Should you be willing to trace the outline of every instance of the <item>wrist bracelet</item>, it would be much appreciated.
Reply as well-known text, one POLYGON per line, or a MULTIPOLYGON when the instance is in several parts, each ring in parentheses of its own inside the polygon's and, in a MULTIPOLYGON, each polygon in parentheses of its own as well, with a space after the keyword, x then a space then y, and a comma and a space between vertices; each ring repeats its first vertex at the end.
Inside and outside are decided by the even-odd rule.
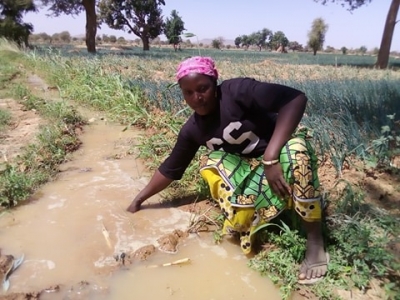
POLYGON ((276 160, 272 160, 268 161, 264 160, 261 161, 263 165, 268 166, 276 164, 279 162, 279 159, 274 159, 276 160))

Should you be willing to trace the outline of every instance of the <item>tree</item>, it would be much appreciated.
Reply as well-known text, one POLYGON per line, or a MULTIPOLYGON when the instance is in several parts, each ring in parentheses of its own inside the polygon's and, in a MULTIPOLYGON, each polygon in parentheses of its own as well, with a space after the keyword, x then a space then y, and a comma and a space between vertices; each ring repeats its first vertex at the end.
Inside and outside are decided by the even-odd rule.
POLYGON ((71 36, 69 32, 68 31, 64 31, 60 33, 59 37, 62 42, 66 43, 70 43, 71 39, 71 36))
POLYGON ((378 47, 374 47, 372 50, 372 54, 374 55, 378 55, 379 53, 379 48, 378 47))
POLYGON ((366 46, 361 46, 358 50, 363 56, 367 51, 367 47, 366 46))
POLYGON ((245 47, 245 49, 246 51, 251 44, 252 46, 252 40, 250 36, 246 35, 242 35, 241 38, 241 45, 245 47))
POLYGON ((260 52, 262 48, 267 46, 269 43, 272 36, 272 31, 266 28, 265 28, 259 31, 255 32, 254 32, 249 36, 249 40, 248 42, 252 45, 256 45, 259 49, 260 52))
MULTIPOLYGON (((387 68, 389 60, 390 51, 395 25, 400 21, 398 20, 396 21, 400 5, 400 0, 392 0, 387 16, 382 37, 377 60, 376 67, 382 69, 387 68)), ((350 11, 351 11, 371 2, 373 0, 330 0, 330 2, 338 2, 342 4, 342 6, 348 6, 350 11)), ((315 0, 313 1, 320 2, 325 5, 329 0, 315 0)))
POLYGON ((23 22, 23 14, 30 12, 36 11, 36 7, 33 0, 0 0, 0 35, 8 39, 15 41, 19 45, 23 45, 28 46, 28 39, 33 30, 32 24, 23 22))
POLYGON ((84 10, 86 15, 86 31, 85 40, 88 52, 91 53, 96 53, 96 36, 98 24, 97 25, 96 6, 96 0, 40 0, 44 5, 49 6, 49 10, 52 11, 52 15, 56 16, 56 17, 62 14, 71 15, 77 15, 84 10))
POLYGON ((347 50, 347 48, 343 46, 341 49, 343 55, 346 55, 347 53, 348 48, 347 50))
POLYGON ((110 37, 108 35, 104 34, 103 33, 102 38, 103 42, 105 43, 109 43, 110 41, 110 37))
POLYGON ((117 37, 114 35, 110 35, 109 38, 109 42, 113 44, 117 42, 117 37))
POLYGON ((325 50, 326 53, 333 53, 337 50, 332 46, 327 46, 325 50))
POLYGON ((311 30, 308 34, 309 39, 308 42, 308 46, 313 50, 313 54, 316 55, 317 51, 322 49, 325 40, 325 36, 328 29, 328 26, 322 18, 318 18, 313 21, 311 30))
POLYGON ((125 38, 121 36, 122 37, 118 37, 116 42, 119 44, 123 45, 127 43, 126 42, 125 38))
POLYGON ((213 39, 211 43, 212 47, 216 49, 222 49, 222 48, 224 44, 224 39, 222 37, 218 37, 218 38, 213 39))
POLYGON ((164 22, 161 14, 162 12, 160 6, 165 4, 165 0, 128 0, 124 1, 116 0, 100 0, 99 5, 100 18, 112 29, 122 30, 126 30, 130 33, 133 33, 141 39, 143 44, 143 50, 149 50, 150 40, 155 38, 163 32, 164 26, 164 22))
POLYGON ((270 45, 272 49, 276 50, 279 48, 281 48, 282 52, 285 52, 285 47, 287 47, 289 43, 289 41, 285 35, 282 31, 277 31, 277 32, 273 34, 270 43, 270 45))
POLYGON ((296 41, 291 41, 293 42, 289 42, 288 45, 289 50, 296 51, 303 51, 303 46, 296 41))
POLYGON ((254 45, 258 47, 261 52, 262 47, 266 47, 269 43, 272 36, 272 31, 266 28, 262 28, 264 29, 254 32, 249 35, 244 35, 236 37, 235 42, 234 42, 237 48, 241 47, 240 46, 248 48, 250 45, 254 45))
POLYGON ((54 42, 59 42, 60 40, 60 34, 58 33, 54 33, 51 37, 51 43, 54 42))
POLYGON ((164 33, 168 40, 169 44, 173 44, 175 52, 179 48, 177 47, 180 42, 181 42, 181 38, 180 36, 184 30, 186 30, 184 27, 184 23, 182 19, 178 14, 177 10, 172 10, 171 14, 171 18, 167 18, 165 24, 164 33))
POLYGON ((399 9, 400 4, 400 0, 392 0, 392 2, 388 12, 387 16, 380 46, 377 61, 375 66, 381 69, 387 68, 389 60, 391 44, 393 36, 395 26, 398 21, 396 21, 399 9))
POLYGON ((242 38, 243 37, 239 36, 235 38, 234 43, 236 47, 236 48, 240 48, 240 46, 242 42, 242 38))

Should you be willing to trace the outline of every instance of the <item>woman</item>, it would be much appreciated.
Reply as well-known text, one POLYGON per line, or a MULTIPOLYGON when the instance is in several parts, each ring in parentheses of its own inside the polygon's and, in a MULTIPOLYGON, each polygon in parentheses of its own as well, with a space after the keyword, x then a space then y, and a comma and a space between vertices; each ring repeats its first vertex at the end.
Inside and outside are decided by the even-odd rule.
POLYGON ((321 228, 321 213, 319 184, 316 166, 316 159, 308 140, 306 130, 297 128, 305 110, 307 99, 304 93, 286 86, 260 82, 250 78, 234 78, 217 84, 218 74, 213 59, 206 57, 192 57, 182 62, 178 67, 176 77, 186 102, 195 111, 180 130, 176 143, 170 155, 161 165, 148 184, 134 199, 127 210, 133 213, 138 211, 145 200, 164 189, 175 180, 180 179, 201 145, 207 146, 211 151, 207 156, 202 158, 200 172, 209 185, 212 197, 218 202, 226 218, 223 233, 239 233, 243 252, 249 254, 254 234, 285 209, 293 207, 301 217, 307 236, 307 247, 306 256, 300 269, 299 283, 311 284, 322 278, 327 270, 327 256, 324 250, 321 228))

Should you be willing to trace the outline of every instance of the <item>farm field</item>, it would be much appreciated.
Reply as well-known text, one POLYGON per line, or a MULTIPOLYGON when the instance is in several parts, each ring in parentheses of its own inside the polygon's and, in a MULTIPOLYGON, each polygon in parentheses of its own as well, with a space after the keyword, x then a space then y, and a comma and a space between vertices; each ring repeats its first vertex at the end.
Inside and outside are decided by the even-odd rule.
MULTIPOLYGON (((296 266, 301 260, 305 250, 303 234, 297 224, 277 222, 273 230, 264 233, 260 239, 260 252, 247 260, 249 268, 269 277, 284 298, 289 300, 292 293, 314 299, 399 299, 400 289, 400 232, 398 228, 400 196, 400 58, 391 58, 388 70, 373 70, 374 57, 330 54, 290 53, 286 54, 237 50, 186 49, 176 52, 167 48, 154 48, 147 54, 132 46, 113 50, 100 47, 98 55, 88 55, 82 50, 70 47, 60 48, 42 47, 23 53, 11 44, 3 42, 0 48, 0 102, 10 104, 0 106, 0 121, 2 154, 6 153, 7 143, 15 145, 15 140, 6 140, 17 127, 14 118, 18 111, 39 112, 41 117, 32 133, 41 136, 33 147, 33 136, 26 137, 21 147, 12 150, 15 155, 2 155, 0 179, 0 202, 4 208, 1 215, 5 223, 10 213, 18 216, 19 211, 33 209, 40 198, 30 199, 48 181, 50 186, 60 179, 59 165, 63 163, 74 163, 73 152, 85 147, 85 132, 90 130, 91 119, 106 120, 100 126, 116 126, 118 132, 130 133, 129 139, 119 134, 122 152, 114 153, 112 159, 127 164, 137 160, 144 175, 137 179, 144 180, 165 159, 172 147, 180 127, 191 112, 185 105, 178 87, 173 83, 176 65, 186 57, 199 54, 214 57, 222 80, 234 77, 245 76, 276 83, 281 83, 303 90, 310 100, 302 124, 311 128, 320 164, 320 179, 324 188, 326 208, 326 232, 328 249, 331 259, 328 276, 321 283, 309 288, 299 287, 296 283, 296 266), (50 124, 56 126, 46 136, 42 130, 50 124)), ((174 182, 158 200, 166 205, 180 203, 177 208, 201 217, 213 204, 197 171, 197 161, 193 161, 181 182, 174 182), (198 204, 196 211, 192 203, 196 200, 198 204)), ((218 216, 210 233, 202 237, 223 244, 218 233, 218 216)), ((102 131, 94 132, 97 143, 101 142, 102 131)), ((112 188, 103 199, 114 198, 112 188)), ((130 197, 120 201, 122 207, 130 202, 130 197)), ((121 190, 127 189, 131 182, 127 181, 121 190)), ((207 150, 202 148, 196 159, 207 150)), ((125 223, 136 218, 128 216, 125 223)), ((31 117, 19 114, 19 118, 31 117)), ((0 244, 3 251, 8 248, 0 244)))

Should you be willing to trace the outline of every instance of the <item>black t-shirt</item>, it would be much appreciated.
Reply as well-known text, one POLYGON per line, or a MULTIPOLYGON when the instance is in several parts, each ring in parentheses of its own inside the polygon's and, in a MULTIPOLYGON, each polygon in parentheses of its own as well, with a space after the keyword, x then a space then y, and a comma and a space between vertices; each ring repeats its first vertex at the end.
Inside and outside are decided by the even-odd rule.
POLYGON ((169 157, 159 166, 159 171, 168 178, 176 180, 180 179, 201 145, 205 146, 211 150, 218 150, 249 157, 258 157, 263 154, 274 131, 277 114, 280 108, 301 94, 302 92, 283 85, 260 82, 251 78, 236 78, 223 81, 217 88, 219 106, 212 114, 203 116, 193 113, 182 127, 178 135, 177 141, 169 157))

